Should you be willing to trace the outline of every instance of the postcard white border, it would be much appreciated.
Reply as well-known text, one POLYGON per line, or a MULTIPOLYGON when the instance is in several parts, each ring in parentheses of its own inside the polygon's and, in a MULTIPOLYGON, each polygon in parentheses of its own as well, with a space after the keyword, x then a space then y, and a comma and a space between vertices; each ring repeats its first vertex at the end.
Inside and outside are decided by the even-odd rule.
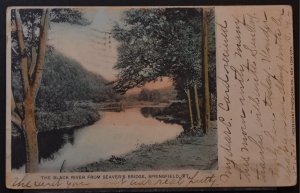
MULTIPOLYGON (((291 102, 287 106, 287 113, 289 120, 286 120, 288 127, 289 147, 293 148, 290 152, 295 154, 288 158, 291 172, 289 181, 285 176, 280 173, 272 176, 270 171, 266 171, 267 177, 265 181, 251 176, 251 182, 241 178, 241 174, 235 164, 232 162, 224 160, 225 152, 221 147, 225 139, 224 137, 225 125, 218 121, 218 155, 219 169, 216 171, 205 170, 199 171, 194 170, 154 171, 119 172, 57 173, 18 174, 11 172, 11 116, 10 109, 11 103, 10 98, 11 77, 10 22, 10 10, 14 8, 22 8, 20 7, 11 7, 7 9, 7 21, 6 25, 7 37, 7 58, 6 73, 7 77, 6 98, 6 187, 14 189, 33 189, 84 188, 159 188, 196 187, 258 187, 291 186, 295 185, 297 181, 296 172, 296 151, 295 120, 295 116, 288 116, 295 113, 294 100, 294 62, 292 58, 287 69, 291 72, 289 77, 284 80, 291 83, 285 87, 287 100, 291 102), (151 174, 169 174, 170 178, 150 180, 148 179, 131 180, 127 178, 115 180, 92 179, 88 176, 119 175, 128 175, 131 174, 143 174, 147 176, 151 174), (182 178, 178 177, 189 173, 189 178, 184 177, 182 178), (44 179, 40 176, 48 176, 50 180, 44 179), (228 174, 229 178, 223 181, 223 180, 228 174), (85 179, 73 179, 81 177, 85 179)), ((225 18, 229 18, 231 14, 238 14, 247 11, 255 11, 261 13, 265 11, 271 14, 274 14, 282 9, 284 9, 292 15, 292 8, 286 4, 279 6, 215 6, 216 22, 216 30, 220 30, 217 26, 220 21, 225 18)), ((221 57, 220 48, 222 40, 219 32, 216 32, 217 52, 217 76, 221 75, 225 71, 221 67, 221 57)), ((293 50, 292 24, 290 24, 283 33, 289 33, 290 40, 284 43, 293 50)), ((217 79, 218 102, 223 100, 221 92, 224 88, 220 79, 217 79)), ((218 118, 227 116, 229 114, 223 114, 218 108, 218 118)), ((293 58, 293 52, 283 57, 293 58)), ((251 156, 258 156, 257 152, 250 152, 251 156)), ((284 154, 278 155, 278 159, 283 159, 284 154)), ((193 6, 170 6, 173 7, 195 7, 193 6)), ((288 22, 292 22, 292 17, 289 16, 288 22)), ((276 165, 276 161, 268 160, 276 165)), ((274 145, 280 146, 281 141, 274 145)), ((278 139, 283 140, 281 136, 277 136, 278 139)), ((240 141, 235 138, 232 138, 233 141, 240 141)), ((157 7, 171 7, 169 6, 154 6, 157 7)), ((129 8, 143 8, 139 6, 129 8)), ((275 165, 274 168, 281 169, 275 165)), ((128 7, 120 7, 123 9, 128 7)), ((255 165, 256 163, 250 163, 255 165)))

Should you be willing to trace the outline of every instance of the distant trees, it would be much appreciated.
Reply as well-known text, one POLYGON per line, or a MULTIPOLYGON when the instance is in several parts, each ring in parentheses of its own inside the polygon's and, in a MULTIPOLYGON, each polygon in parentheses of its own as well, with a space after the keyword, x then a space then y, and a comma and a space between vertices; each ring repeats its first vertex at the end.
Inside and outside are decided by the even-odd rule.
MULTIPOLYGON (((50 131, 62 128, 83 126, 91 123, 97 120, 97 114, 98 112, 90 102, 100 102, 117 100, 117 96, 111 87, 106 85, 107 81, 102 76, 91 73, 74 60, 71 59, 58 52, 55 49, 47 54, 45 60, 45 68, 43 72, 43 77, 36 100, 36 124, 39 132, 50 131)), ((12 83, 14 94, 14 98, 21 114, 23 113, 21 108, 22 102, 22 88, 20 76, 16 71, 12 71, 12 83)), ((13 131, 18 132, 15 134, 22 134, 20 128, 18 129, 13 123, 13 131)))
MULTIPOLYGON (((77 101, 84 101, 101 102, 109 100, 112 100, 116 98, 115 94, 110 86, 106 86, 107 81, 100 75, 94 74, 88 71, 77 62, 64 56, 60 53, 55 50, 46 56, 45 63, 45 67, 43 75, 43 79, 37 97, 36 104, 37 110, 49 112, 63 111, 68 110, 66 102, 77 101)), ((19 96, 15 95, 16 98, 20 98, 19 96)))
POLYGON ((87 20, 83 19, 82 11, 75 9, 14 9, 11 14, 12 30, 11 34, 12 40, 11 44, 12 50, 12 66, 13 70, 19 70, 22 84, 22 112, 15 103, 15 99, 12 91, 12 123, 22 129, 25 138, 26 158, 25 170, 30 173, 38 171, 38 143, 37 136, 38 132, 36 124, 36 97, 40 87, 45 66, 45 59, 47 47, 47 41, 49 26, 49 22, 68 22, 76 24, 88 24, 87 20))
POLYGON ((138 100, 140 101, 144 101, 159 102, 161 98, 160 92, 157 90, 152 90, 142 89, 139 95, 138 96, 138 100))
MULTIPOLYGON (((205 98, 204 102, 211 103, 203 91, 199 96, 199 90, 201 89, 209 94, 210 91, 208 77, 215 80, 215 76, 209 76, 208 73, 214 70, 214 65, 208 60, 214 56, 215 46, 209 46, 215 42, 211 35, 215 29, 210 26, 214 26, 213 20, 214 16, 212 10, 205 12, 201 9, 191 8, 164 8, 162 9, 132 9, 124 13, 123 22, 122 24, 115 25, 112 31, 113 37, 120 42, 118 62, 114 67, 119 70, 118 78, 114 85, 114 89, 120 93, 124 93, 129 89, 136 87, 141 87, 148 82, 153 81, 165 76, 170 77, 173 81, 175 87, 179 93, 185 93, 185 97, 187 104, 191 129, 195 128, 200 128, 201 123, 201 119, 209 122, 207 115, 201 115, 199 97, 205 98)), ((209 111, 209 106, 203 104, 204 109, 203 114, 209 111)))

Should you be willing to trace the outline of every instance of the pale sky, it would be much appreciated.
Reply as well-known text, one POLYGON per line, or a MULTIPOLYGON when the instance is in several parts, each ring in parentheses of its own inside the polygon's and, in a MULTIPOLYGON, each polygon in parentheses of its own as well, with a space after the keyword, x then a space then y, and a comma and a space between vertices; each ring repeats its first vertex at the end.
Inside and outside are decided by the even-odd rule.
MULTIPOLYGON (((121 14, 126 9, 114 8, 107 8, 103 7, 98 9, 93 8, 87 9, 86 17, 92 21, 91 25, 85 26, 73 25, 65 23, 51 23, 51 28, 49 34, 49 44, 53 45, 55 49, 78 62, 85 68, 90 71, 101 75, 108 80, 114 80, 117 73, 113 68, 117 60, 117 50, 118 42, 111 37, 103 32, 110 32, 114 24, 121 19, 121 14)), ((162 88, 169 86, 173 84, 165 77, 162 82, 160 81, 146 85, 146 87, 155 89, 162 88)))
POLYGON ((51 23, 50 36, 49 34, 50 43, 60 52, 67 56, 76 60, 84 67, 88 70, 102 75, 105 79, 111 80, 115 79, 116 71, 112 69, 113 65, 116 63, 117 55, 116 49, 117 43, 114 39, 109 37, 109 34, 105 34, 100 32, 110 32, 115 22, 119 19, 121 12, 118 10, 108 10, 108 8, 103 8, 99 10, 91 9, 88 14, 88 18, 92 20, 91 24, 87 26, 72 25, 67 23, 51 23), (110 39, 110 43, 109 45, 109 39, 110 39))

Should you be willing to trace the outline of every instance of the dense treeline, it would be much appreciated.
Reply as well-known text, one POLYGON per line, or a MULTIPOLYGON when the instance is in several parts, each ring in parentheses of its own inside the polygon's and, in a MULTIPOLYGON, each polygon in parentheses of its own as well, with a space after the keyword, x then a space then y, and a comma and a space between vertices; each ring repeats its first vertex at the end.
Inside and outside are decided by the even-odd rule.
POLYGON ((202 129, 205 133, 210 126, 211 120, 216 120, 216 82, 215 45, 215 33, 214 10, 210 8, 154 8, 152 9, 132 9, 125 11, 121 21, 115 25, 112 31, 113 37, 120 43, 118 49, 118 60, 114 68, 120 71, 119 72, 113 86, 117 93, 125 94, 130 88, 141 87, 149 82, 157 80, 166 77, 170 78, 177 93, 177 99, 186 101, 182 104, 182 108, 187 108, 187 115, 190 125, 190 130, 198 130, 202 129))
POLYGON ((150 101, 159 102, 161 98, 161 95, 159 91, 158 90, 154 90, 142 89, 138 97, 138 100, 141 101, 150 101))
MULTIPOLYGON (((43 77, 39 91, 37 97, 37 107, 46 111, 64 110, 66 106, 66 101, 91 100, 94 102, 99 102, 108 100, 113 98, 114 94, 111 88, 105 85, 107 81, 100 75, 96 75, 86 70, 77 62, 68 58, 57 52, 54 51, 46 56, 46 63, 43 77)), ((14 91, 15 99, 17 103, 22 101, 21 86, 20 81, 21 81, 19 73, 15 71, 12 76, 13 80, 13 87, 14 91)))
MULTIPOLYGON (((106 85, 107 81, 102 76, 93 74, 85 69, 77 62, 64 56, 56 51, 53 50, 46 55, 45 63, 46 63, 41 84, 37 97, 37 124, 38 130, 42 131, 54 129, 69 128, 82 125, 86 125, 91 122, 96 121, 99 117, 97 110, 87 103, 86 107, 76 106, 76 101, 104 102, 103 101, 113 100, 115 95, 112 89, 106 85)), ((18 70, 14 70, 12 76, 12 83, 13 91, 16 103, 20 107, 23 100, 20 74, 18 70)), ((22 114, 22 108, 19 108, 21 112, 22 114)))

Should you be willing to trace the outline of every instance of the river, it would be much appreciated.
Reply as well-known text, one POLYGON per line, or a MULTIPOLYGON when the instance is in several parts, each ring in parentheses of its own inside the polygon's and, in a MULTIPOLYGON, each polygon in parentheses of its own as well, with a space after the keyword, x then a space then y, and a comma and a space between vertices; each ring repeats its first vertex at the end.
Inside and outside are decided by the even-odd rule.
MULTIPOLYGON (((158 120, 147 114, 141 112, 141 108, 129 108, 121 112, 101 112, 101 119, 92 125, 79 129, 62 133, 49 132, 49 133, 39 137, 40 149, 41 158, 40 165, 40 172, 58 172, 64 162, 64 168, 75 167, 94 162, 96 162, 101 159, 109 159, 112 155, 117 156, 127 153, 136 149, 143 144, 149 145, 147 144, 161 143, 167 140, 172 139, 179 135, 183 131, 182 126, 175 124, 168 124, 158 120)), ((13 171, 24 171, 24 166, 21 161, 21 166, 13 171)), ((16 164, 12 165, 20 165, 20 163, 16 164)))

